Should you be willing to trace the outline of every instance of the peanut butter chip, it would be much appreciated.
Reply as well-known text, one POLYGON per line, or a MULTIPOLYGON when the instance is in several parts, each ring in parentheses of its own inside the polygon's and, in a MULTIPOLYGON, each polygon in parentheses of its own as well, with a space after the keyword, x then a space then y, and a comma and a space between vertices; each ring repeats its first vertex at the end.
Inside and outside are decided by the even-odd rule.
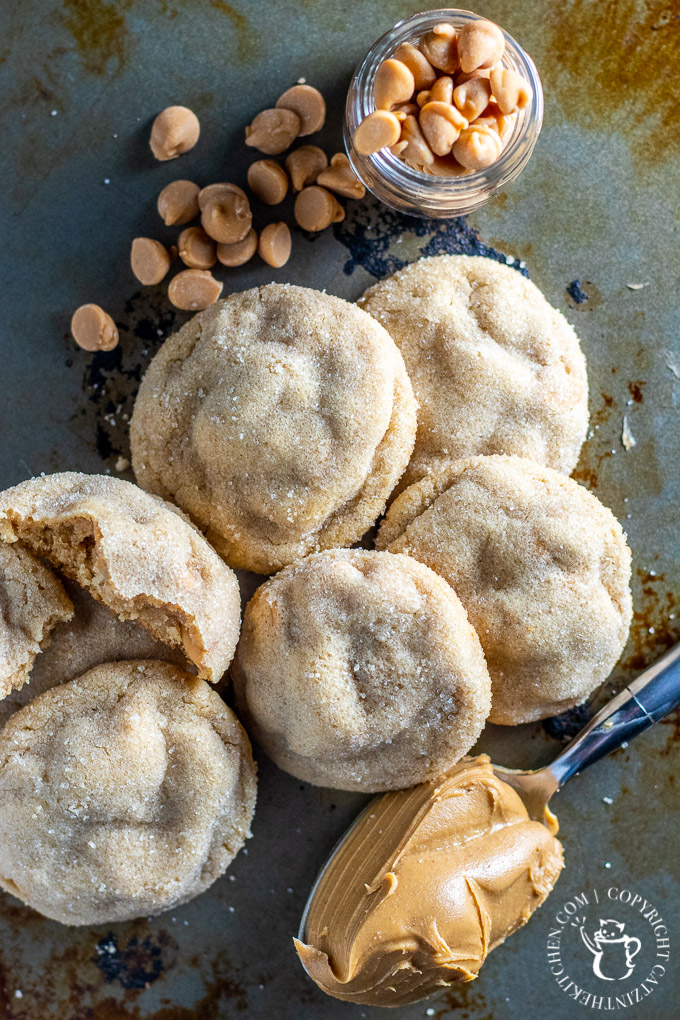
POLYGON ((243 240, 232 244, 217 244, 217 257, 220 263, 229 267, 235 267, 240 266, 248 262, 252 257, 257 249, 258 243, 258 237, 256 231, 252 228, 243 240))
POLYGON ((109 351, 117 346, 119 339, 118 330, 112 318, 99 306, 95 304, 85 304, 77 309, 73 315, 71 322, 71 332, 77 345, 86 351, 109 351))
POLYGON ((227 182, 218 182, 205 187, 198 193, 198 203, 200 211, 203 211, 210 200, 217 198, 222 198, 227 195, 240 195, 247 203, 248 197, 243 189, 233 183, 227 182))
POLYGON ((461 113, 468 121, 472 121, 479 117, 488 105, 491 95, 491 84, 486 78, 474 78, 456 87, 453 94, 453 98, 455 105, 461 113))
POLYGON ((463 72, 468 73, 480 68, 491 68, 501 60, 504 52, 505 40, 501 30, 495 23, 480 19, 469 22, 460 29, 458 37, 458 46, 460 58, 460 65, 463 72))
POLYGON ((462 166, 472 170, 478 170, 486 168, 499 158, 502 148, 501 138, 497 132, 489 129, 485 126, 478 126, 474 123, 462 131, 452 150, 454 157, 462 166))
POLYGON ((187 311, 197 311, 207 308, 217 300, 222 290, 222 283, 216 280, 209 271, 194 269, 187 269, 179 273, 171 280, 168 290, 168 295, 172 304, 179 309, 187 311))
POLYGON ((427 102, 442 102, 450 104, 453 102, 453 97, 454 85, 452 77, 445 75, 437 79, 430 92, 427 102))
POLYGON ((268 155, 277 155, 288 149, 301 130, 301 119, 293 110, 282 108, 264 110, 255 117, 251 125, 246 128, 246 145, 257 149, 268 155))
POLYGON ((285 167, 290 179, 294 191, 299 191, 315 182, 320 172, 328 166, 328 159, 323 150, 316 146, 310 145, 303 145, 292 151, 285 160, 285 167))
POLYGON ((356 176, 347 157, 344 153, 337 153, 331 158, 330 167, 322 171, 317 178, 317 183, 335 193, 351 199, 360 199, 364 197, 366 189, 362 183, 356 176))
POLYGON ((200 227, 195 226, 187 228, 180 233, 178 240, 178 246, 179 256, 188 268, 207 270, 214 266, 217 258, 215 241, 200 227))
POLYGON ((258 245, 258 252, 261 258, 269 265, 275 268, 280 268, 287 262, 290 256, 292 244, 290 230, 284 222, 268 224, 261 232, 258 245))
POLYGON ((428 89, 435 83, 436 73, 423 53, 410 43, 404 43, 399 46, 394 54, 394 58, 406 65, 413 75, 416 90, 428 89))
POLYGON ((158 241, 150 238, 139 237, 134 239, 132 243, 130 259, 132 271, 137 279, 144 285, 156 285, 165 277, 169 269, 171 261, 170 255, 166 248, 158 241))
POLYGON ((415 88, 414 76, 409 68, 399 60, 391 58, 384 61, 380 64, 375 75, 374 86, 374 96, 376 107, 380 110, 391 110, 394 105, 411 100, 415 88))
POLYGON ((331 193, 321 186, 313 185, 302 190, 297 197, 294 208, 294 215, 297 222, 302 229, 312 232, 320 231, 328 227, 331 223, 341 221, 345 216, 344 210, 331 193))
POLYGON ((393 145, 399 140, 401 131, 400 122, 394 114, 386 110, 376 110, 368 115, 358 126, 354 134, 353 142, 356 149, 360 154, 367 155, 377 152, 384 147, 393 145))
POLYGON ((183 106, 170 106, 157 115, 153 123, 150 139, 150 146, 156 159, 166 161, 177 157, 193 148, 197 143, 200 133, 200 125, 197 117, 191 110, 183 106))
POLYGON ((251 229, 252 223, 252 215, 247 197, 234 191, 217 194, 209 200, 202 210, 201 223, 208 236, 221 243, 231 244, 243 240, 251 229))
POLYGON ((468 126, 468 122, 458 109, 449 104, 441 102, 430 102, 421 109, 419 122, 422 132, 433 153, 438 156, 444 156, 449 154, 454 143, 458 138, 462 130, 468 126))
POLYGON ((285 91, 276 102, 276 109, 285 109, 293 112, 299 117, 301 127, 297 133, 301 136, 306 136, 319 130, 324 126, 326 115, 326 103, 320 92, 314 87, 304 84, 298 84, 285 91))
POLYGON ((199 213, 198 196, 200 189, 195 183, 187 180, 176 180, 167 185, 160 193, 157 202, 158 212, 166 225, 181 225, 197 217, 199 213))
POLYGON ((532 91, 526 80, 514 71, 500 67, 496 67, 490 73, 490 86, 499 108, 502 114, 506 115, 525 108, 532 96, 532 91))
POLYGON ((434 164, 434 155, 427 142, 420 128, 418 121, 415 116, 408 116, 402 126, 401 135, 401 140, 408 143, 401 153, 401 158, 411 165, 417 168, 434 164))
POLYGON ((459 55, 455 28, 451 25, 440 24, 432 31, 423 36, 419 43, 419 48, 421 52, 432 66, 449 74, 455 71, 459 66, 459 55))
POLYGON ((269 205, 274 205, 283 201, 288 190, 288 178, 285 171, 280 165, 272 160, 260 160, 255 162, 249 167, 247 175, 248 185, 257 198, 269 205))

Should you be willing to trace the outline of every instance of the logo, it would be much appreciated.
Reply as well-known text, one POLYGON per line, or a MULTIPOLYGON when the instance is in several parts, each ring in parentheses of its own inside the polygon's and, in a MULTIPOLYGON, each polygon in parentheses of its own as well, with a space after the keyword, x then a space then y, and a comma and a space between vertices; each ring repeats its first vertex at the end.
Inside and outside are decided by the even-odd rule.
POLYGON ((559 906, 553 916, 547 940, 547 962, 556 983, 569 998, 593 1010, 612 1011, 629 1008, 635 1004, 644 1002, 656 989, 670 966, 670 943, 668 927, 659 911, 643 895, 612 884, 608 887, 588 889, 559 906))

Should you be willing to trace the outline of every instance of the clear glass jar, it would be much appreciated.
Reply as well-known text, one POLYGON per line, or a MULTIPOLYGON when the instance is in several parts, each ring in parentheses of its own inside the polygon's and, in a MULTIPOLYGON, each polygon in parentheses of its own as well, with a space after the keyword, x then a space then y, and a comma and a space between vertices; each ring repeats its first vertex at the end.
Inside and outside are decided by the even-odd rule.
POLYGON ((450 177, 426 174, 409 166, 386 149, 367 156, 357 153, 351 141, 358 125, 375 107, 373 89, 377 68, 404 42, 416 43, 420 37, 441 22, 448 22, 459 28, 469 21, 479 19, 480 15, 461 9, 439 9, 416 14, 401 21, 376 41, 355 71, 347 97, 344 137, 348 156, 356 174, 373 194, 392 208, 412 215, 445 218, 466 214, 485 204, 498 192, 517 177, 529 160, 541 129, 543 117, 543 94, 539 75, 532 59, 505 30, 505 49, 501 64, 523 76, 531 86, 532 98, 527 107, 517 113, 512 131, 498 160, 487 168, 450 177))

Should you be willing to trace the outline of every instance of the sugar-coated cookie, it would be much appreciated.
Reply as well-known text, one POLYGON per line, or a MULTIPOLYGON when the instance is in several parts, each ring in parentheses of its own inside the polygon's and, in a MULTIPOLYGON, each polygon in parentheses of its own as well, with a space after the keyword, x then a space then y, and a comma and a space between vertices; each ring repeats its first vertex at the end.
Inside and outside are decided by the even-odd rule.
POLYGON ((14 715, 0 733, 0 886, 46 916, 70 925, 104 924, 163 912, 200 894, 223 873, 247 837, 256 797, 256 772, 247 737, 233 713, 207 684, 169 664, 149 660, 104 664, 65 685, 48 690, 14 715))
POLYGON ((363 310, 334 296, 297 286, 273 284, 233 295, 198 314, 164 344, 143 378, 130 427, 133 465, 139 485, 179 504, 206 533, 209 540, 230 565, 267 574, 318 549, 351 545, 375 522, 408 461, 415 437, 415 403, 402 358, 387 331, 363 310))
POLYGON ((443 461, 483 454, 512 454, 527 457, 568 474, 575 468, 588 422, 586 365, 577 335, 561 313, 551 306, 536 286, 515 270, 489 258, 447 255, 421 259, 368 289, 358 303, 385 326, 402 353, 419 405, 417 438, 411 461, 399 487, 403 488, 435 469, 443 461))
POLYGON ((610 673, 625 645, 633 611, 630 589, 631 555, 620 525, 609 509, 581 485, 550 469, 519 457, 491 456, 457 461, 406 489, 393 503, 378 533, 377 546, 416 557, 448 581, 459 596, 484 648, 493 686, 490 721, 509 725, 526 722, 557 714, 583 701, 610 673))
POLYGON ((406 556, 358 549, 324 551, 284 569, 260 587, 246 609, 242 634, 232 670, 238 709, 251 733, 280 767, 307 782, 341 789, 375 791, 403 788, 439 775, 465 755, 482 731, 490 706, 490 680, 478 638, 453 590, 427 567, 406 556))

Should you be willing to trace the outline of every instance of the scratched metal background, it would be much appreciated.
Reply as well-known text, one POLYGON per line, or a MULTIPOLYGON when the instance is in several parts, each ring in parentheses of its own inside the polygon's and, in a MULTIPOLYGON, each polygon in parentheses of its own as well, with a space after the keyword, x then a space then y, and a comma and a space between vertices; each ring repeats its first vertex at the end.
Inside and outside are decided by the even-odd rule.
MULTIPOLYGON (((0 487, 37 472, 70 469, 114 471, 117 457, 127 451, 125 419, 143 366, 177 319, 160 288, 140 293, 128 269, 129 240, 138 233, 172 239, 154 212, 157 191, 175 177, 243 182, 250 153, 242 144, 243 125, 301 75, 324 90, 331 112, 320 142, 334 152, 340 147, 343 94, 352 68, 373 38, 420 5, 400 0, 342 4, 334 0, 233 0, 4 0, 0 6, 0 70, 2 294, 0 305, 0 487), (201 143, 178 163, 154 164, 146 144, 152 115, 172 101, 192 106, 202 121, 201 143), (71 311, 86 300, 100 302, 116 317, 123 338, 118 351, 93 358, 75 348, 67 333, 71 311)), ((375 278, 425 251, 481 251, 515 259, 577 327, 588 355, 592 395, 592 432, 576 474, 624 521, 634 554, 635 624, 614 684, 618 685, 679 637, 674 610, 678 589, 680 351, 677 320, 678 98, 673 92, 680 32, 679 13, 661 2, 480 0, 478 11, 504 24, 533 55, 544 80, 546 123, 530 166, 509 191, 470 219, 445 225, 402 219, 367 202, 350 204, 346 222, 316 238, 294 233, 294 258, 275 278, 310 285, 353 299, 375 278), (620 441, 624 414, 638 445, 627 452, 620 441)), ((357 796, 310 788, 277 771, 261 756, 261 786, 253 839, 223 881, 173 916, 90 930, 62 929, 0 894, 0 1015, 17 1020, 276 1018, 378 1017, 382 1012, 327 1000, 304 976, 290 944, 309 886, 328 849, 364 800, 357 796)), ((675 971, 632 1016, 668 1020, 677 1017, 680 897, 677 882, 678 718, 663 724, 568 786, 558 802, 567 863, 551 905, 609 877, 646 895, 672 920, 675 971)), ((479 981, 400 1012, 400 1016, 507 1020, 584 1015, 552 982, 544 955, 550 918, 547 908, 487 961, 479 981)), ((548 761, 575 722, 573 717, 554 723, 486 733, 482 742, 501 763, 523 766, 548 761)), ((267 282, 273 271, 257 261, 225 277, 227 291, 267 282)))

